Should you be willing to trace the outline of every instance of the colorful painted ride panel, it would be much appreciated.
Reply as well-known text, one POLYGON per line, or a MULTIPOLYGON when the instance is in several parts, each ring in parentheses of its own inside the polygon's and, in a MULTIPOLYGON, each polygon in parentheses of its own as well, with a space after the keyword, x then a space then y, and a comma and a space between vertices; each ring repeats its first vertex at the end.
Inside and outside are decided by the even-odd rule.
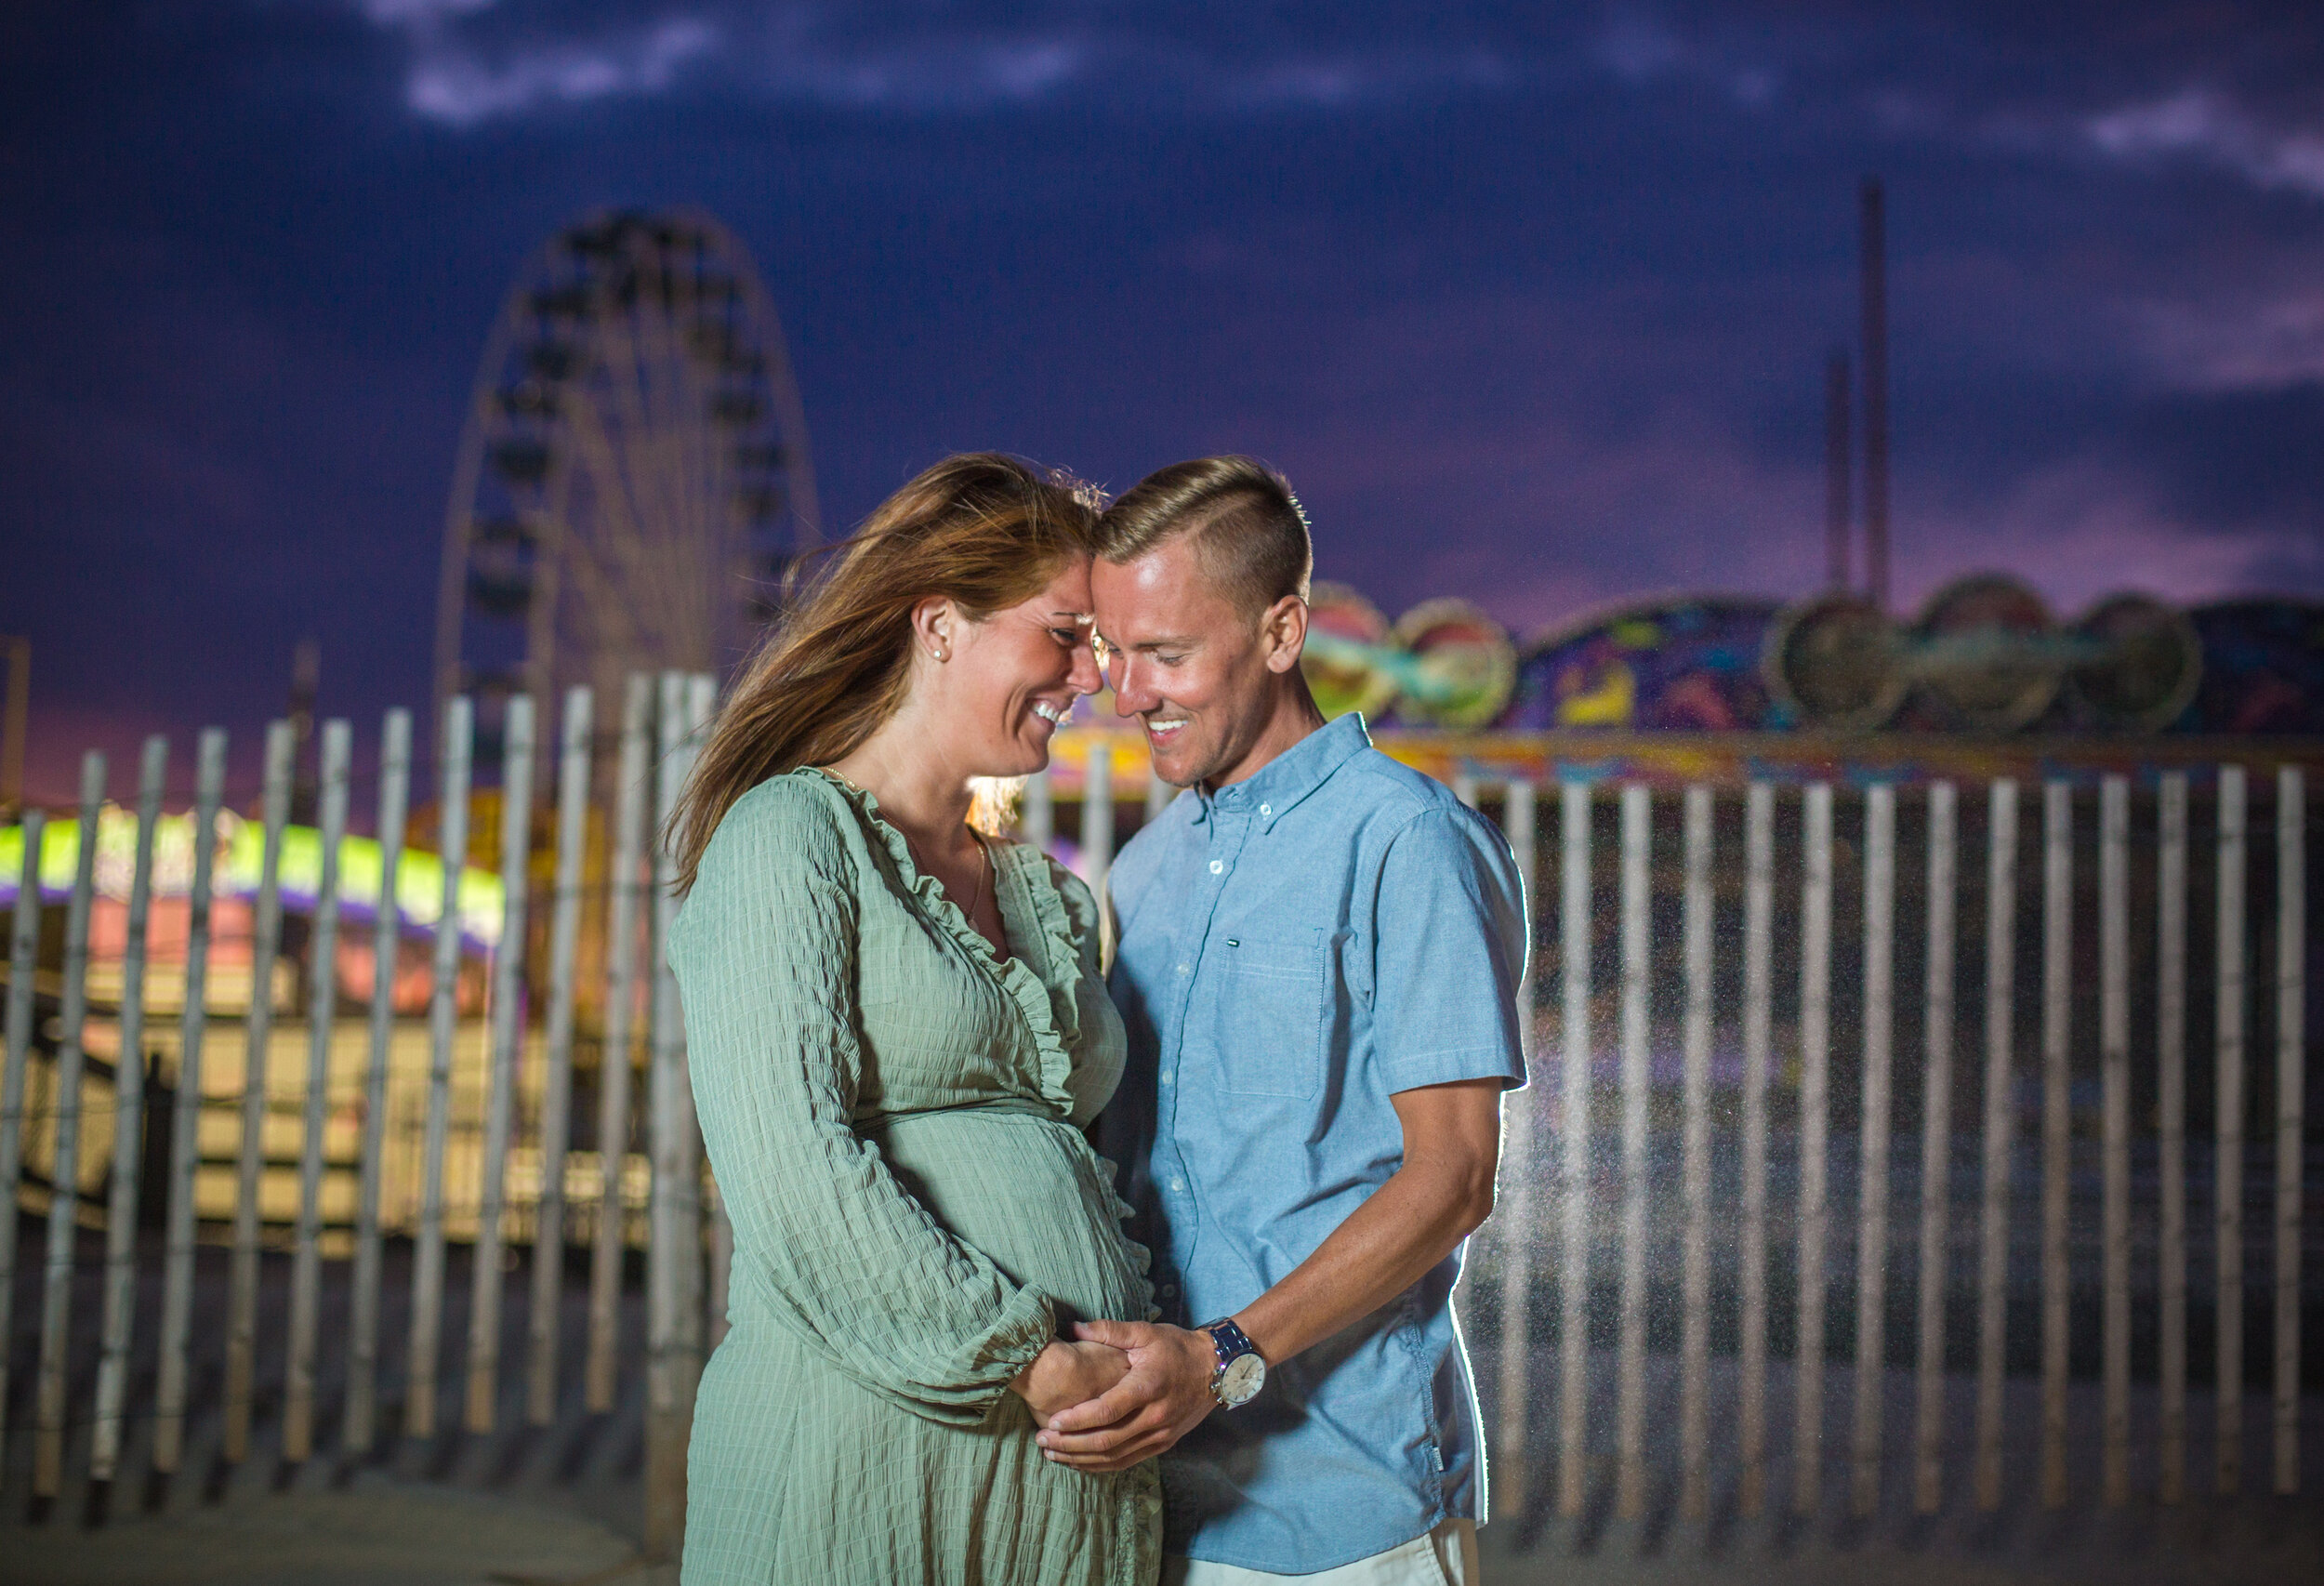
POLYGON ((2191 609, 2187 615, 2202 642, 2205 673, 2195 698, 2175 724, 2175 730, 2213 734, 2324 736, 2324 603, 2273 600, 2223 601, 2191 609))
POLYGON ((1762 653, 1779 607, 1774 601, 1723 597, 1676 597, 1632 602, 1554 632, 1528 647, 1520 663, 1512 703, 1496 725, 1516 731, 1604 730, 1666 732, 1757 731, 1791 725, 1789 718, 1776 707, 1761 671, 1762 653))

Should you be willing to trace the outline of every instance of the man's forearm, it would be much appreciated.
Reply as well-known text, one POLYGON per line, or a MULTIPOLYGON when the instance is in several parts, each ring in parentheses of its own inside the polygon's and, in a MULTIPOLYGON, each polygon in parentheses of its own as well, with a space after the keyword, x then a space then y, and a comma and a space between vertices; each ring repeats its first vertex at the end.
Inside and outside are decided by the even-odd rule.
MULTIPOLYGON (((1499 1150, 1500 1081, 1467 1080, 1417 1088, 1392 1097, 1405 1133, 1405 1163, 1297 1268, 1234 1317, 1270 1365, 1278 1364, 1367 1315, 1417 1281, 1489 1214, 1499 1150)), ((1215 1363, 1208 1336, 1164 1324, 1076 1322, 1076 1338, 1120 1348, 1129 1356, 1130 1372, 1102 1398, 1057 1412, 1038 1436, 1047 1457, 1084 1470, 1118 1470, 1169 1448, 1214 1408, 1208 1382, 1215 1363)))
POLYGON ((1363 1318, 1406 1289, 1446 1257, 1491 1211, 1493 1160, 1433 1157, 1407 1161, 1293 1271, 1233 1317, 1270 1364, 1278 1364, 1363 1318))

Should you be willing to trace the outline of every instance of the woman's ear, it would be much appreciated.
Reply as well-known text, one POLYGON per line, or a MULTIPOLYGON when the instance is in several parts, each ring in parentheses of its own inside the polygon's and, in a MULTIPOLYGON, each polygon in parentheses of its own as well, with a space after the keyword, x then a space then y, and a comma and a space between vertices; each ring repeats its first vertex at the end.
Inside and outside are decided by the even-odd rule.
POLYGON ((930 659, 941 663, 950 660, 955 631, 958 621, 957 608, 948 597, 931 596, 921 600, 912 610, 911 622, 915 645, 930 659))

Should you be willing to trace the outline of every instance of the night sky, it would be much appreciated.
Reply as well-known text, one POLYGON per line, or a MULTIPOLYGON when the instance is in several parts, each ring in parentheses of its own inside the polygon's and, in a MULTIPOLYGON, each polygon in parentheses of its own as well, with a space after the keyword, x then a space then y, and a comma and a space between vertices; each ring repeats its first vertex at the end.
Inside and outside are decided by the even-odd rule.
POLYGON ((1321 575, 1356 583, 1391 615, 1434 593, 1472 597, 1524 636, 1609 598, 1673 587, 1794 595, 1821 577, 1822 363, 1855 325, 1855 188, 1868 171, 1888 184, 1894 324, 1896 597, 1905 609, 1961 571, 2015 571, 2067 614, 2126 585, 2183 601, 2249 589, 2324 593, 2324 7, 2219 4, 1511 7, 1195 4, 790 6, 675 0, 543 6, 517 0, 15 0, 1 52, 0 629, 34 640, 32 793, 69 800, 78 750, 106 746, 125 773, 137 734, 193 728, 233 727, 240 782, 303 635, 322 641, 324 712, 355 716, 366 739, 385 706, 426 703, 445 488, 482 340, 516 268, 555 228, 603 205, 706 206, 753 249, 791 339, 829 524, 851 524, 917 468, 955 448, 1013 449, 1116 488, 1185 455, 1248 450, 1286 469, 1314 517, 1321 575))

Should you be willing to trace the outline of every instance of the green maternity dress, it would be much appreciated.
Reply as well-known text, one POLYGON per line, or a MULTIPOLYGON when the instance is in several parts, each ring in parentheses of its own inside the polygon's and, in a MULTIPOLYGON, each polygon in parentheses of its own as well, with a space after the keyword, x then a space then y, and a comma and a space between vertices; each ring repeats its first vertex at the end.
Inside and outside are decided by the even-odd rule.
POLYGON ((1145 1251, 1124 1237, 1111 1174, 1079 1132, 1119 1081, 1125 1039, 1098 972, 1095 908, 1086 886, 1029 846, 993 844, 994 882, 1011 955, 1002 960, 914 860, 870 795, 806 768, 759 785, 720 824, 671 937, 702 1132, 734 1234, 727 1332, 701 1378, 690 1447, 683 1578, 688 1586, 894 1585, 1148 1586, 1159 1574, 1160 1500, 1154 1462, 1117 1475, 1089 1475, 1043 1460, 1028 1407, 1006 1387, 1072 1318, 1152 1316, 1145 1251))

